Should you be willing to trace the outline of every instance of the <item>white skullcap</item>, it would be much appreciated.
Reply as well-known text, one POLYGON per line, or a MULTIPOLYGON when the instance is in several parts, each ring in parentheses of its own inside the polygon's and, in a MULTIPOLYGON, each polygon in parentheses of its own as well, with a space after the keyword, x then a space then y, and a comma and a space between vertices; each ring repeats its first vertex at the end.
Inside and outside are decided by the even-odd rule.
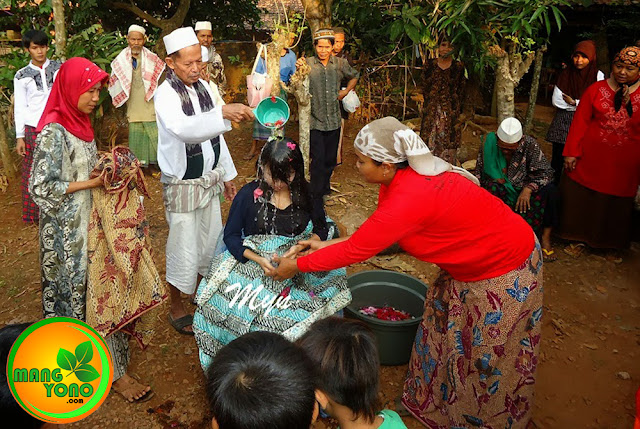
POLYGON ((128 34, 132 32, 138 32, 142 34, 142 35, 146 35, 146 31, 144 28, 144 27, 134 24, 130 26, 127 33, 128 34))
POLYGON ((163 37, 163 39, 167 53, 167 55, 173 54, 183 48, 199 44, 196 34, 192 27, 183 27, 175 30, 168 35, 163 37))
POLYGON ((212 30, 212 26, 211 22, 207 21, 197 21, 195 25, 195 31, 203 30, 207 30, 211 31, 212 30))
POLYGON ((507 144, 513 144, 518 143, 521 139, 523 135, 522 126, 519 120, 515 118, 511 117, 503 120, 498 129, 496 134, 499 139, 503 142, 507 144))
POLYGON ((205 63, 209 61, 208 49, 204 46, 201 46, 201 48, 202 62, 205 63))

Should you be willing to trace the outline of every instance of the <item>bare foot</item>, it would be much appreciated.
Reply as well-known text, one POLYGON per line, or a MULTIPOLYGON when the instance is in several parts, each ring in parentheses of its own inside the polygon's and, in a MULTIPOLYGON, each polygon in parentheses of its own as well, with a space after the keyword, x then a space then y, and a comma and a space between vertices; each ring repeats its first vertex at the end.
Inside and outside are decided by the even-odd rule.
POLYGON ((153 393, 150 386, 145 386, 127 374, 112 383, 112 389, 131 403, 136 402, 145 402, 153 396, 153 393))

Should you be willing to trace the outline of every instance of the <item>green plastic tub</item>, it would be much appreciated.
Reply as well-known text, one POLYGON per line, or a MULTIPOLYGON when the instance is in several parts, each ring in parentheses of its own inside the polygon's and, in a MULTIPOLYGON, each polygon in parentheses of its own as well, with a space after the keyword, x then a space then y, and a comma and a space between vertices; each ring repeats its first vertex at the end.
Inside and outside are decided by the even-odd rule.
POLYGON ((406 364, 409 360, 417 329, 422 319, 426 294, 428 286, 419 280, 406 274, 391 271, 375 270, 359 272, 348 277, 348 284, 353 296, 352 302, 345 310, 345 316, 359 320, 368 325, 375 335, 377 339, 380 361, 382 365, 399 365, 406 364), (366 306, 391 306, 399 310, 405 311, 412 315, 413 319, 398 321, 387 321, 359 313, 359 309, 366 306))

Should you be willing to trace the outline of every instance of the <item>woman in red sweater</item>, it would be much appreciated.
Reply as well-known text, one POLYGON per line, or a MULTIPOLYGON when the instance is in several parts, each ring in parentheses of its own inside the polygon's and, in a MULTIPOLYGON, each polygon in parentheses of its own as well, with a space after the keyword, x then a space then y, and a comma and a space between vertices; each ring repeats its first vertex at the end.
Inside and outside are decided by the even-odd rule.
MULTIPOLYGON (((622 249, 628 247, 631 233, 634 198, 640 184, 640 86, 640 47, 627 47, 617 54, 613 62, 611 75, 608 79, 594 83, 585 91, 576 111, 563 152, 564 157, 565 175, 561 180, 560 189, 562 196, 562 215, 559 231, 561 238, 583 242, 594 248, 611 249, 622 249)), ((574 244, 564 250, 577 257, 584 248, 584 244, 574 244)), ((622 261, 613 251, 610 255, 613 261, 622 261)))
POLYGON ((424 317, 417 333, 403 395, 403 403, 410 412, 428 427, 460 426, 525 427, 531 413, 540 336, 542 304, 542 258, 540 246, 528 224, 501 201, 477 185, 477 179, 467 172, 434 156, 415 133, 395 119, 389 117, 371 122, 361 130, 354 143, 358 157, 357 168, 366 181, 380 184, 378 208, 352 236, 328 241, 300 241, 297 252, 309 248, 310 254, 296 259, 277 258, 276 279, 290 278, 298 272, 318 271, 341 267, 368 259, 394 243, 418 259, 438 264, 443 270, 426 297, 424 317))

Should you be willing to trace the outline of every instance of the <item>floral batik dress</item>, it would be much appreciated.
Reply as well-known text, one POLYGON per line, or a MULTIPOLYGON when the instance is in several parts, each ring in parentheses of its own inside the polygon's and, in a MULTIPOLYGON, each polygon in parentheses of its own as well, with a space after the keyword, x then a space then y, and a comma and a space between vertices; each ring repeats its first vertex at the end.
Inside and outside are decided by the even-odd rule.
POLYGON ((40 251, 44 317, 64 316, 85 320, 86 281, 87 267, 87 233, 91 210, 91 190, 83 190, 66 194, 70 182, 87 181, 97 161, 97 149, 94 141, 86 142, 67 132, 61 124, 51 123, 44 127, 38 137, 29 186, 33 199, 40 208, 40 251))
POLYGON ((404 387, 403 404, 422 424, 431 429, 468 428, 525 428, 531 417, 541 331, 542 299, 542 255, 538 240, 530 256, 517 268, 499 277, 473 282, 457 281, 443 271, 427 294, 423 319, 418 329, 404 387))

